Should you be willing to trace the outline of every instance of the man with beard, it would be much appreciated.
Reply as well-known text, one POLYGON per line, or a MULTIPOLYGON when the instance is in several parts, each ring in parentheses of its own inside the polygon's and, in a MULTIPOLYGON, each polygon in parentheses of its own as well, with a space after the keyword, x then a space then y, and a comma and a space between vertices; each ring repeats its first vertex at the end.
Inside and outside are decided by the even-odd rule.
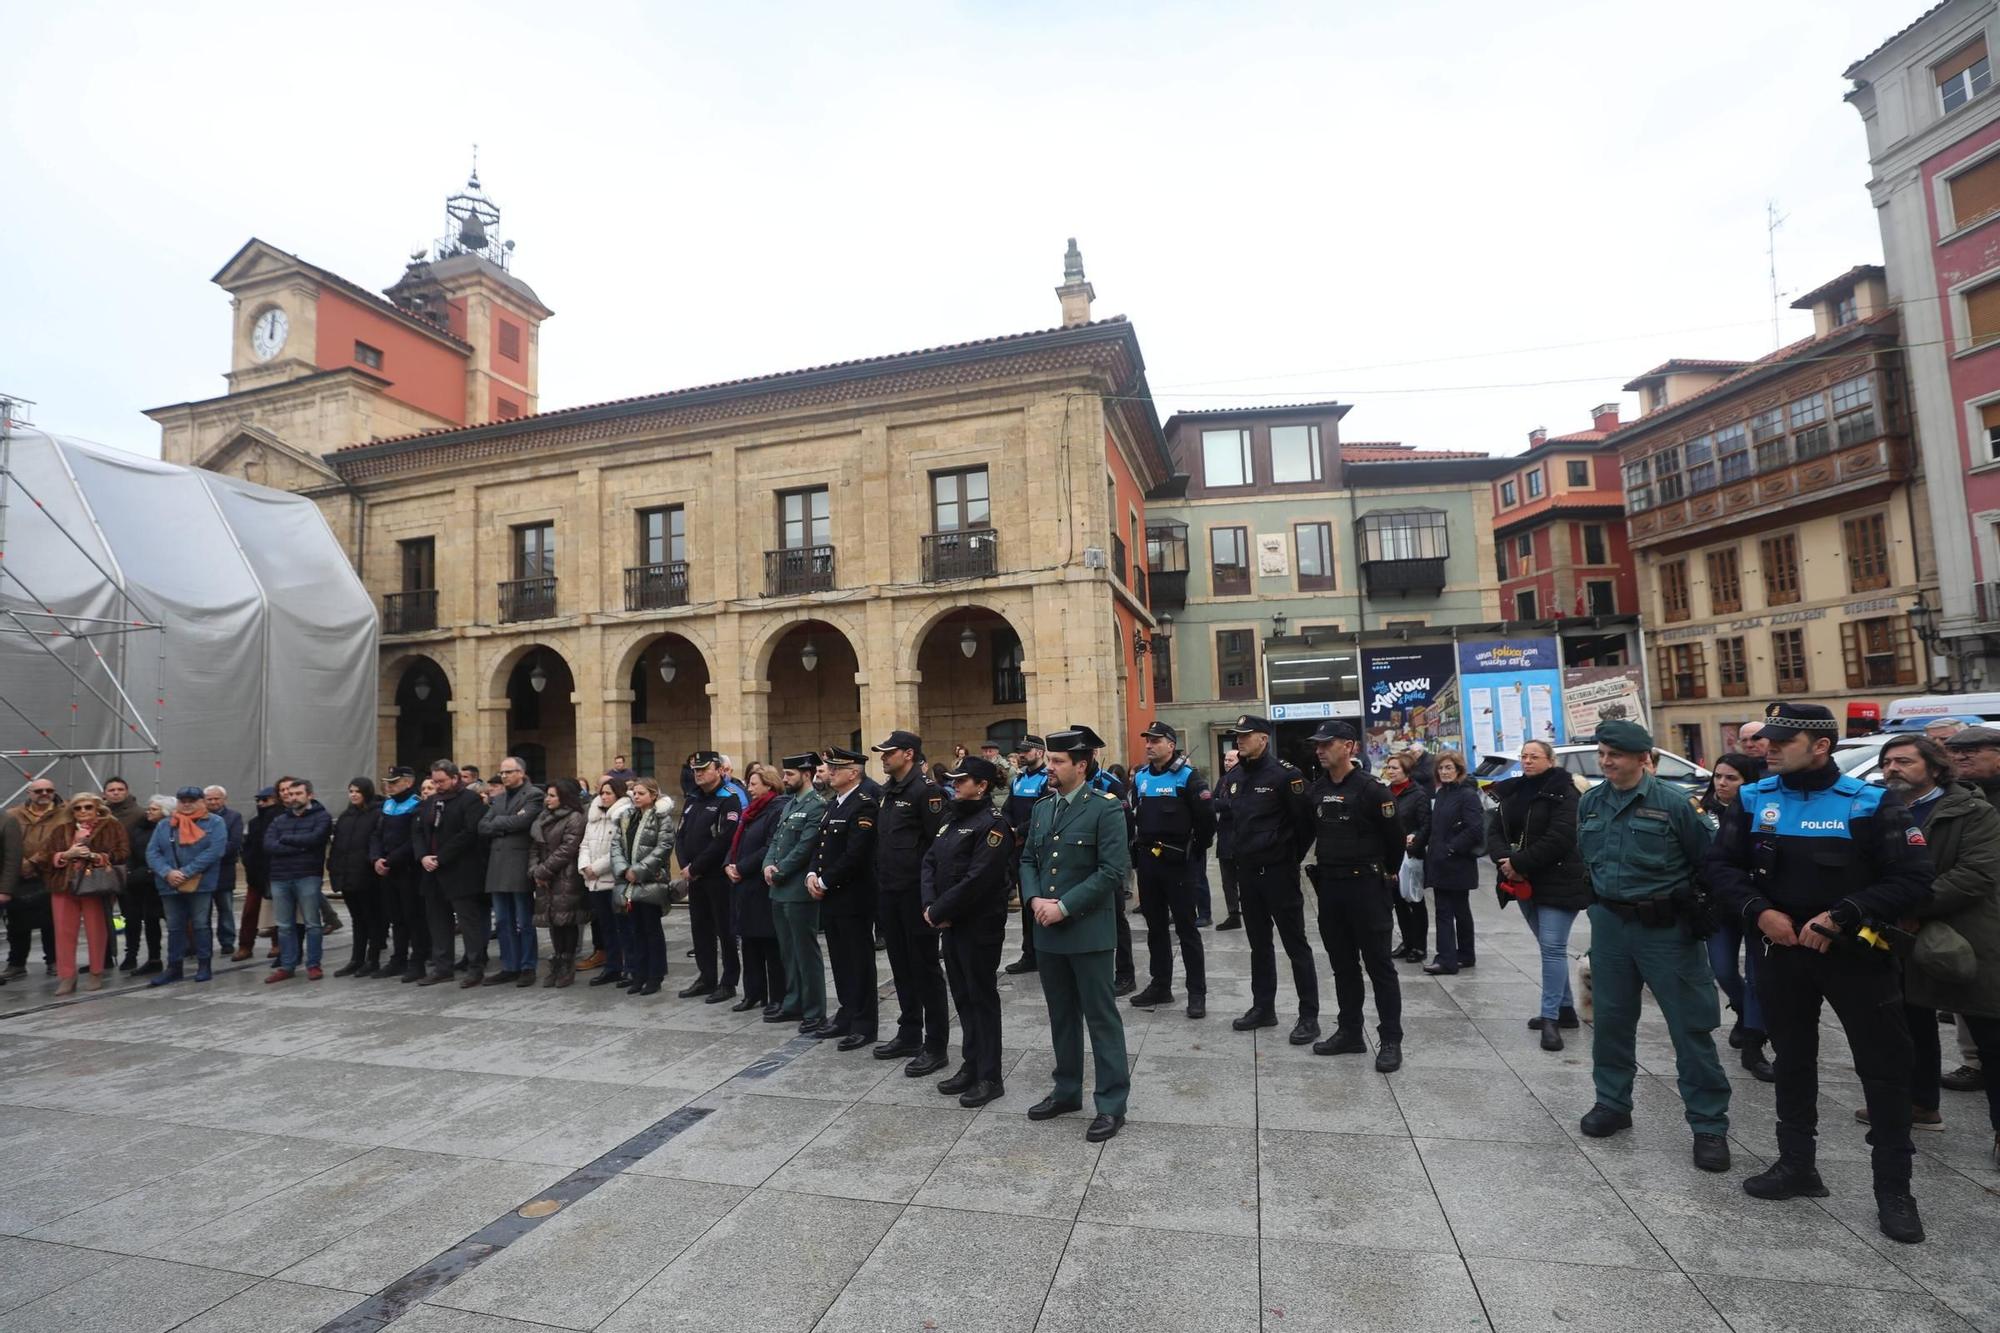
POLYGON ((814 1033, 826 1020, 823 960, 818 942, 819 909, 805 883, 827 802, 812 780, 821 760, 809 751, 783 760, 780 782, 787 802, 765 854, 763 873, 768 889, 786 985, 784 995, 772 997, 776 1008, 767 1007, 765 1022, 797 1021, 800 1034, 814 1033))

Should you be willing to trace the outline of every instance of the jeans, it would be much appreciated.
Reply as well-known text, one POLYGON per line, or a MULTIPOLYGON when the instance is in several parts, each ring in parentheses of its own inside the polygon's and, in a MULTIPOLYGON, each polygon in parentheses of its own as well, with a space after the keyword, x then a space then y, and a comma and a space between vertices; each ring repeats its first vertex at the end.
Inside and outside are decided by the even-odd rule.
POLYGON ((1745 1028, 1759 1032, 1765 1032, 1762 1007, 1757 984, 1759 956, 1763 946, 1762 936, 1752 934, 1747 938, 1741 925, 1734 920, 1724 919, 1717 922, 1714 932, 1707 941, 1709 959, 1716 981, 1727 996, 1745 1028), (1740 952, 1743 966, 1739 974, 1737 961, 1740 952))
MULTIPOLYGON (((169 969, 179 969, 188 953, 188 937, 191 926, 193 934, 193 956, 199 961, 206 962, 211 958, 212 940, 210 921, 212 891, 181 893, 170 888, 161 896, 166 922, 167 965, 169 969)), ((314 951, 317 956, 317 943, 315 939, 314 951)))
POLYGON ((234 891, 233 886, 226 889, 219 889, 213 892, 214 933, 217 945, 223 952, 231 952, 236 948, 237 934, 234 916, 234 891))
POLYGON ((536 970, 538 957, 538 942, 534 919, 534 898, 532 893, 497 892, 492 895, 494 921, 501 971, 513 973, 536 970))
MULTIPOLYGON (((322 939, 321 908, 322 879, 318 875, 284 879, 272 879, 271 888, 274 920, 280 943, 280 968, 289 971, 295 969, 300 961, 298 934, 302 920, 306 934, 304 963, 309 967, 318 967, 321 962, 322 939)), ((202 937, 207 935, 207 914, 202 914, 202 937)))
POLYGON ((1567 945, 1578 912, 1522 901, 1519 905, 1526 924, 1539 943, 1541 962, 1541 1018, 1555 1022, 1561 1009, 1574 1009, 1567 945))

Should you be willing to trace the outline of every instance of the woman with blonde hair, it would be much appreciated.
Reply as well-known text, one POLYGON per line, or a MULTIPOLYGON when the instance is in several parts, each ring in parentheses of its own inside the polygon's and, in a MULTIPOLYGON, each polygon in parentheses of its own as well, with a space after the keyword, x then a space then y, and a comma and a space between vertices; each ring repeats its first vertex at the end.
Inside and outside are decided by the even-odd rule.
POLYGON ((88 945, 90 991, 100 989, 109 933, 108 894, 80 894, 89 871, 124 866, 131 850, 127 833, 102 796, 85 792, 72 797, 63 812, 47 825, 29 859, 39 867, 49 890, 54 922, 58 996, 74 993, 77 982, 76 946, 80 924, 88 945))

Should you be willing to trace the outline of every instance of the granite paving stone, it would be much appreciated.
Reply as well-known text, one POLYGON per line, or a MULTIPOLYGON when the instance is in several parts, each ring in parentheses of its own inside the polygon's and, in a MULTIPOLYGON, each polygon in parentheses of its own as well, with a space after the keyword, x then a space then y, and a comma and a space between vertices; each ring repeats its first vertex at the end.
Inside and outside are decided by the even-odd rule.
POLYGON ((1649 1333, 1727 1333, 1728 1326, 1685 1273, 1475 1257, 1465 1260, 1495 1333, 1547 1333, 1555 1328, 1567 1333, 1628 1333, 1642 1329, 1649 1333))
POLYGON ((780 1168, 767 1182, 774 1189, 896 1203, 909 1203, 977 1115, 941 1098, 939 1107, 925 1109, 888 1105, 857 1104, 849 1108, 780 1168))
POLYGON ((1455 1248, 1445 1215, 1429 1186, 1417 1149, 1410 1141, 1385 1137, 1262 1130, 1259 1145, 1263 1235, 1268 1237, 1303 1239, 1384 1249, 1450 1252, 1455 1248))
MULTIPOLYGON (((1036 1123, 1017 1112, 997 1114, 989 1106, 957 1140, 912 1201, 921 1205, 1043 1217, 1074 1218, 1103 1146, 1085 1142, 1086 1119, 1079 1114, 1036 1123)), ((1127 1133, 1136 1135, 1142 1130, 1128 1126, 1127 1133)))
POLYGON ((1483 1333, 1489 1326, 1463 1259, 1456 1255, 1380 1251, 1327 1245, 1314 1241, 1266 1239, 1260 1248, 1264 1328, 1289 1333, 1398 1333, 1419 1328, 1437 1333, 1483 1333))
POLYGON ((1560 1253, 1565 1262, 1666 1269, 1674 1265, 1588 1158, 1569 1147, 1549 1147, 1455 1140, 1418 1140, 1419 1152, 1463 1254, 1537 1259, 1549 1256, 1552 1237, 1561 1236, 1560 1253))
POLYGON ((0 1237, 0 1314, 4 1314, 123 1261, 121 1256, 103 1251, 31 1241, 12 1237, 0 1237))
POLYGON ((163 1333, 218 1305, 257 1282, 249 1276, 143 1258, 132 1258, 88 1275, 18 1307, 0 1318, 0 1333, 163 1333))
POLYGON ((901 1214, 817 1325, 815 1333, 875 1333, 887 1329, 950 1330, 954 1333, 1026 1333, 1033 1329, 1071 1232, 1069 1220, 1014 1216, 999 1225, 991 1214, 927 1207, 910 1207, 901 1214))
POLYGON ((311 1333, 352 1305, 356 1298, 348 1292, 267 1279, 177 1326, 176 1333, 311 1333))
POLYGON ((746 1186, 759 1186, 844 1112, 841 1104, 812 1099, 759 1096, 745 1093, 715 1093, 691 1103, 695 1107, 713 1108, 708 1116, 632 1167, 635 1173, 746 1186))
POLYGON ((1258 1280, 1255 1239, 1080 1223, 1075 1224, 1036 1326, 1038 1333, 1097 1333, 1111 1329, 1143 1329, 1151 1333, 1203 1333, 1218 1328, 1249 1328, 1258 1320, 1258 1280))
POLYGON ((1101 1154, 1078 1216, 1083 1221, 1255 1237, 1258 1230, 1258 1166, 1255 1134, 1249 1130, 1163 1124, 1146 1125, 1118 1138, 1101 1154))

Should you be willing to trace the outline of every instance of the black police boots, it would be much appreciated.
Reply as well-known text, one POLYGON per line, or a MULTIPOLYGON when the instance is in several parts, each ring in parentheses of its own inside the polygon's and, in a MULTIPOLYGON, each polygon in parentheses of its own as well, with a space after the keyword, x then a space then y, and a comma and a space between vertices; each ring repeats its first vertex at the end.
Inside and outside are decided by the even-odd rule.
POLYGON ((1883 1235, 1900 1243, 1909 1244, 1921 1243, 1926 1237, 1915 1200, 1905 1189, 1878 1190, 1876 1194, 1879 1228, 1883 1235))
POLYGON ((1730 1150, 1725 1136, 1711 1133, 1697 1133, 1693 1136, 1692 1159, 1697 1168, 1707 1172, 1718 1173, 1726 1172, 1731 1164, 1730 1150))
POLYGON ((1600 1138, 1607 1137, 1619 1131, 1631 1128, 1633 1122, 1630 1113, 1615 1110, 1601 1104, 1595 1104, 1581 1119, 1579 1129, 1587 1137, 1600 1138))
POLYGON ((1743 1043, 1740 1049, 1740 1061, 1743 1068, 1759 1081, 1768 1083, 1775 1082, 1775 1068, 1763 1049, 1767 1037, 1761 1030, 1745 1029, 1743 1043))
POLYGON ((1146 1010, 1172 1004, 1174 997, 1170 986, 1154 980, 1143 990, 1129 998, 1128 1004, 1135 1009, 1146 1010))
POLYGON ((1743 1180, 1743 1189, 1754 1197, 1770 1200, 1780 1200, 1798 1197, 1825 1198, 1829 1192, 1814 1166, 1789 1161, 1781 1159, 1762 1172, 1743 1180))

